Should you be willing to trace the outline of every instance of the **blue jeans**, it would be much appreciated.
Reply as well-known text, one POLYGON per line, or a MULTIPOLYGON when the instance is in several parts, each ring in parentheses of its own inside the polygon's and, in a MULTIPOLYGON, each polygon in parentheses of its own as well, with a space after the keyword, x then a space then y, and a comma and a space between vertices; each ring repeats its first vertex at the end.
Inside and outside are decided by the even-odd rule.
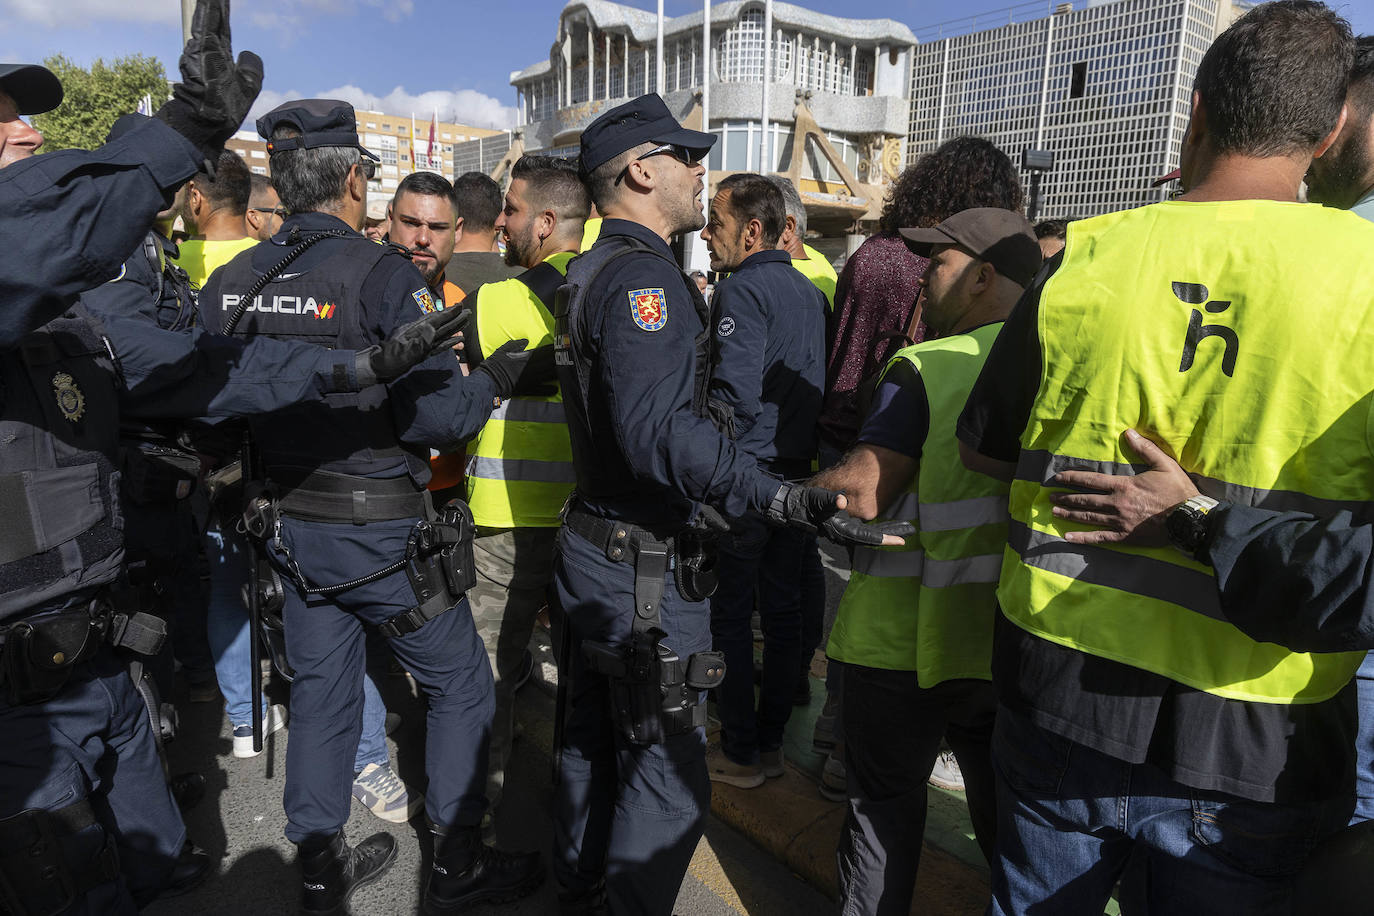
POLYGON ((1000 706, 994 727, 993 760, 997 783, 997 856, 992 875, 993 915, 1102 913, 1117 880, 1122 878, 1122 910, 1134 914, 1236 914, 1240 916, 1289 915, 1293 910, 1293 882, 1315 845, 1345 825, 1352 805, 1348 796, 1306 804, 1259 803, 1220 793, 1195 790, 1174 781, 1155 765, 1125 763, 1040 728, 1025 717, 1000 706))
POLYGON ((1356 745, 1356 798, 1355 809, 1351 819, 1352 824, 1374 819, 1374 651, 1366 656, 1356 675, 1358 726, 1356 745))
MULTIPOLYGON (((284 803, 287 819, 286 837, 296 843, 332 836, 349 820, 353 761, 361 735, 365 663, 364 624, 376 626, 415 605, 415 593, 403 571, 329 597, 304 598, 297 589, 287 589, 284 611, 287 656, 296 674, 291 686, 292 722, 287 751, 284 803)), ((431 822, 445 829, 477 826, 486 810, 485 787, 489 736, 494 711, 491 670, 464 598, 411 633, 389 639, 390 648, 414 678, 428 701, 426 738, 427 812, 431 822)), ((281 535, 309 580, 318 584, 342 582, 383 567, 403 555, 414 521, 400 520, 363 525, 316 523, 283 518, 281 535)))
POLYGON ((716 692, 717 709, 722 725, 722 749, 727 757, 739 764, 758 763, 759 752, 779 749, 790 713, 800 665, 802 620, 801 593, 803 554, 808 542, 807 535, 793 528, 773 528, 753 514, 734 522, 731 534, 721 542, 718 564, 719 585, 711 600, 711 629, 714 648, 724 654, 726 665, 725 679, 716 692), (762 679, 755 709, 752 618, 756 602, 764 637, 762 679))
MULTIPOLYGON (((219 687, 225 701, 225 710, 232 727, 251 724, 251 650, 247 612, 243 605, 240 588, 247 579, 250 549, 245 537, 232 529, 226 531, 213 522, 205 533, 205 546, 210 572, 210 590, 207 614, 207 632, 219 687)), ((354 770, 358 773, 370 763, 385 764, 389 759, 385 733, 386 708, 370 675, 366 673, 363 686, 362 730, 355 757, 354 770)))
MULTIPOLYGON (((580 647, 584 639, 624 645, 630 638, 634 607, 634 568, 628 563, 611 561, 602 550, 564 526, 559 533, 554 575, 557 602, 561 612, 558 638, 572 640, 568 650, 570 669, 559 673, 567 679, 567 708, 561 753, 561 775, 555 790, 553 872, 563 889, 583 895, 604 879, 611 913, 644 916, 668 916, 703 830, 711 792, 705 761, 705 732, 700 727, 649 746, 631 745, 611 723, 610 679, 588 669, 580 647)), ((668 575, 659 609, 664 640, 682 659, 710 647, 709 610, 705 602, 686 602, 668 575)))

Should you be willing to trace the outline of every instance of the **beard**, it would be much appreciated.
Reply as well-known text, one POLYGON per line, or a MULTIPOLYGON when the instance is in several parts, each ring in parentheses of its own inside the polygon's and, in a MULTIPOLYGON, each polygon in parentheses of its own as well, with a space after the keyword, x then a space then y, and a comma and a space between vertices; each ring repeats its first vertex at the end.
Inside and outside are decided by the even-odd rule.
POLYGON ((1326 155, 1313 161, 1306 175, 1309 201, 1347 210, 1354 205, 1366 190, 1371 176, 1374 172, 1370 147, 1364 144, 1363 136, 1352 136, 1349 140, 1328 151, 1326 155))
POLYGON ((538 247, 534 238, 533 226, 531 225, 523 233, 516 235, 509 235, 504 255, 504 262, 507 266, 516 267, 527 266, 533 259, 538 247))

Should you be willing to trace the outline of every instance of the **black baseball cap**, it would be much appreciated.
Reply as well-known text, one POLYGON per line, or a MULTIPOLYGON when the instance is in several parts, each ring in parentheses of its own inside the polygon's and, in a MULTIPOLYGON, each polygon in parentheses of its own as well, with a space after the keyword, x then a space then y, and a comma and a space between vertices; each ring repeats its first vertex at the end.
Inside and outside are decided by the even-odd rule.
POLYGON ((354 109, 349 103, 340 100, 318 99, 306 99, 284 103, 258 119, 256 125, 259 135, 266 139, 269 153, 283 150, 334 147, 356 148, 375 161, 380 161, 379 157, 363 147, 357 133, 354 109), (272 140, 271 136, 273 131, 281 125, 291 125, 301 132, 301 136, 272 140))
POLYGON ((64 91, 59 79, 49 70, 43 66, 30 64, 0 64, 0 87, 15 103, 20 115, 41 114, 55 109, 63 101, 64 91))
POLYGON ((974 256, 992 264, 999 274, 1012 280, 1023 287, 1027 286, 1043 262, 1042 254, 1032 227, 1019 213, 1007 209, 986 207, 966 209, 949 217, 934 228, 900 228, 901 235, 918 244, 911 246, 924 255, 934 244, 956 244, 974 256))
POLYGON ((707 153, 716 141, 716 136, 683 127, 671 113, 661 97, 655 93, 649 93, 605 112, 583 130, 580 142, 580 166, 584 176, 629 149, 644 143, 675 144, 689 149, 698 160, 707 153))

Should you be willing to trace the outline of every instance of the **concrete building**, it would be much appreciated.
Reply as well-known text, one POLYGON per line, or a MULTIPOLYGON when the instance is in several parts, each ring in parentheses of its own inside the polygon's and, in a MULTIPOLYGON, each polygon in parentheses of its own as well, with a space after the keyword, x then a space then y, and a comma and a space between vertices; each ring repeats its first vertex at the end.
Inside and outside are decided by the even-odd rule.
POLYGON ((953 136, 977 135, 989 138, 1018 162, 1025 148, 1054 152, 1054 168, 1042 176, 1039 216, 1089 216, 1160 201, 1171 188, 1151 189, 1151 182, 1176 168, 1189 115, 1192 83, 1200 60, 1213 39, 1250 5, 1229 0, 1096 0, 1087 4, 1035 2, 918 31, 910 84, 911 114, 906 157, 908 164, 953 136))
MULTIPOLYGON (((356 108, 358 132, 364 146, 382 159, 370 189, 374 192, 390 195, 405 176, 415 171, 435 171, 450 179, 455 177, 454 147, 480 138, 501 137, 507 132, 440 120, 435 126, 434 157, 429 157, 429 133, 433 114, 399 115, 356 108)), ((243 156, 253 171, 262 174, 271 174, 265 142, 254 131, 240 131, 225 145, 243 156)), ((467 167, 459 167, 457 173, 467 171, 467 167)))
MULTIPOLYGON (((603 0, 570 0, 559 15, 549 57, 511 75, 523 123, 511 140, 520 149, 575 156, 581 130, 604 111, 648 91, 657 91, 684 124, 716 134, 719 139, 709 158, 709 186, 734 170, 790 173, 802 191, 812 228, 829 235, 842 235, 860 220, 875 218, 887 186, 900 170, 909 119, 907 96, 915 38, 908 27, 888 19, 849 19, 824 15, 787 3, 773 3, 771 23, 767 23, 763 0, 738 0, 711 4, 709 27, 702 10, 663 21, 663 65, 657 59, 658 18, 654 13, 603 0)), ((501 169, 502 153, 489 149, 477 161, 501 169)))

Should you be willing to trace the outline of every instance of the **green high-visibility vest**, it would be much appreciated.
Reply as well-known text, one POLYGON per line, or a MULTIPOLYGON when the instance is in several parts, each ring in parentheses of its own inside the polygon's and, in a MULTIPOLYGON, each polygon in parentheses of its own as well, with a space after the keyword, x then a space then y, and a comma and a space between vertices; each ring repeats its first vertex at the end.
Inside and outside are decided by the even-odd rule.
POLYGON ((964 333, 917 344, 895 353, 885 372, 901 359, 913 364, 922 375, 930 411, 930 424, 916 475, 905 492, 883 514, 883 518, 909 521, 919 529, 900 547, 855 547, 852 575, 843 595, 827 649, 829 657, 861 666, 917 672, 919 685, 926 688, 956 678, 990 679, 991 640, 996 604, 995 591, 1007 534, 1007 484, 966 470, 959 457, 954 426, 1001 325, 997 322, 964 333))
POLYGON ((1329 699, 1350 680, 1365 653, 1307 654, 1250 639, 1221 612, 1213 570, 1170 548, 1071 545, 1062 538, 1071 526, 1052 516, 1045 482, 1061 469, 1080 468, 1115 474, 1137 473, 1120 437, 1127 427, 1136 429, 1174 456, 1206 495, 1245 505, 1328 514, 1342 507, 1368 518, 1374 496, 1374 360, 1374 272, 1362 267, 1374 245, 1374 225, 1349 214, 1313 205, 1267 201, 1201 202, 1174 201, 1071 223, 1062 265, 1042 290, 1038 317, 1043 373, 1010 493, 1011 532, 998 595, 1007 618, 1043 639, 1157 673, 1220 697, 1262 703, 1311 703, 1329 699))
MULTIPOLYGON (((499 528, 559 526, 559 512, 575 484, 571 445, 560 393, 547 397, 515 397, 503 402, 469 444, 466 472, 467 500, 478 526, 499 528)), ((510 340, 528 338, 528 349, 551 343, 554 321, 550 308, 519 277, 480 286, 473 306, 478 343, 485 359, 510 340)), ((552 255, 543 262, 565 275, 574 251, 552 255)))

